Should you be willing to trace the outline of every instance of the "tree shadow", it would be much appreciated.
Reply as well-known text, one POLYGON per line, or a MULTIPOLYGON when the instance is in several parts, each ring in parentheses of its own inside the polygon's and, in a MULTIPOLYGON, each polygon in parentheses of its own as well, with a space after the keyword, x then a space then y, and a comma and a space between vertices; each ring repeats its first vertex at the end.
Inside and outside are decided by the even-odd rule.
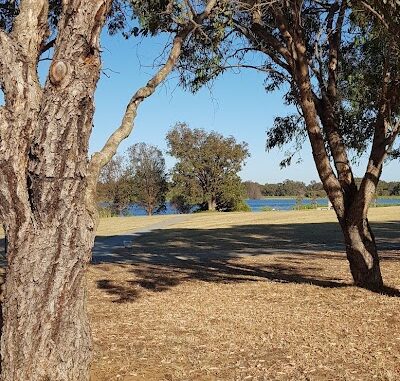
MULTIPOLYGON (((307 223, 309 224, 265 225, 247 225, 216 229, 171 229, 155 230, 136 237, 129 235, 97 238, 93 254, 93 262, 97 265, 107 263, 122 264, 133 278, 118 284, 111 279, 98 281, 98 287, 117 297, 116 302, 131 302, 140 296, 140 291, 146 290, 156 292, 165 291, 183 282, 194 280, 221 283, 253 282, 267 280, 284 283, 308 284, 328 288, 350 287, 352 283, 330 268, 324 268, 324 260, 334 261, 328 265, 336 264, 347 265, 341 233, 336 223, 307 223), (257 261, 257 257, 266 256, 274 257, 274 261, 257 261), (253 258, 250 262, 239 261, 240 258, 253 258)), ((385 251, 382 259, 388 261, 399 261, 399 256, 394 252, 400 248, 400 239, 399 235, 400 221, 391 221, 387 223, 374 223, 373 228, 377 238, 379 249, 385 251)), ((399 290, 386 287, 378 292, 392 296, 400 296, 399 290)))

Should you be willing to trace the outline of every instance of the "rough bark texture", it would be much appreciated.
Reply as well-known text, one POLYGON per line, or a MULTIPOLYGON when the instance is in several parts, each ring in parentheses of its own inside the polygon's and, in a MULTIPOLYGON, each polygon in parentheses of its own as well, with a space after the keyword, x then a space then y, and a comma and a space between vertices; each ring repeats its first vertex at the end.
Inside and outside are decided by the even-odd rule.
POLYGON ((11 239, 8 245, 8 264, 3 312, 4 324, 2 339, 2 380, 69 380, 87 380, 89 366, 91 358, 91 339, 86 310, 86 300, 85 269, 90 259, 94 236, 91 220, 82 209, 71 208, 69 214, 55 226, 37 229, 33 226, 15 240, 11 239))
POLYGON ((78 1, 63 1, 64 11, 59 23, 59 29, 49 76, 43 88, 39 83, 36 68, 41 46, 47 35, 47 1, 26 1, 21 2, 20 12, 10 35, 2 34, 6 65, 0 68, 5 92, 5 105, 2 111, 0 161, 0 206, 7 237, 7 266, 2 308, 3 324, 1 341, 2 381, 87 380, 90 360, 90 333, 85 307, 86 299, 85 295, 84 272, 90 258, 90 251, 93 244, 96 216, 89 213, 90 208, 85 204, 87 153, 94 109, 93 98, 100 71, 99 35, 110 0, 78 1))
POLYGON ((0 84, 5 96, 5 105, 0 108, 0 216, 4 224, 7 243, 7 265, 2 307, 3 323, 1 342, 1 381, 88 381, 91 355, 91 342, 86 307, 85 270, 90 260, 97 221, 95 194, 100 169, 110 160, 121 142, 131 132, 138 105, 151 94, 173 69, 180 54, 184 39, 208 17, 217 0, 209 0, 203 13, 191 16, 175 35, 168 60, 147 84, 136 92, 129 103, 120 126, 107 142, 104 149, 88 160, 88 145, 94 115, 94 94, 100 71, 100 34, 112 0, 63 0, 61 15, 58 22, 53 58, 45 85, 41 86, 36 72, 41 51, 48 49, 48 0, 22 0, 11 34, 0 30, 0 84))

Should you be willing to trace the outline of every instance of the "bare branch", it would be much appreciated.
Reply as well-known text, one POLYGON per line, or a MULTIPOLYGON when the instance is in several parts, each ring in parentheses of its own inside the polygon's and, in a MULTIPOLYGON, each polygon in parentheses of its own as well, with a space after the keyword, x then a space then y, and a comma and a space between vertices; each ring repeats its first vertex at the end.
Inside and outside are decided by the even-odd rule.
POLYGON ((43 46, 41 47, 40 51, 40 55, 44 54, 45 52, 49 50, 54 46, 56 40, 55 38, 49 41, 43 46))
POLYGON ((129 136, 134 126, 133 122, 137 114, 137 110, 142 101, 153 94, 159 84, 164 81, 169 73, 173 70, 181 52, 183 42, 192 30, 192 28, 183 30, 175 36, 169 56, 166 62, 148 82, 147 84, 138 90, 133 96, 128 104, 120 126, 110 137, 100 152, 95 153, 92 157, 89 164, 88 179, 88 193, 92 195, 95 191, 99 174, 101 169, 112 157, 115 153, 120 143, 129 136))
POLYGON ((227 69, 241 69, 239 68, 247 69, 251 69, 262 72, 267 73, 273 73, 280 77, 284 80, 291 84, 291 79, 287 76, 286 76, 281 72, 272 68, 265 67, 261 65, 261 66, 252 65, 248 64, 231 64, 229 65, 224 65, 222 69, 226 70, 227 69))
POLYGON ((254 34, 259 35, 266 44, 272 46, 276 51, 279 54, 288 62, 291 62, 292 58, 290 53, 284 45, 272 35, 265 31, 265 30, 261 25, 257 24, 253 24, 253 30, 250 31, 249 29, 240 24, 237 20, 233 20, 236 29, 258 47, 258 49, 270 57, 275 63, 283 68, 290 73, 290 66, 279 57, 274 51, 266 49, 264 46, 260 45, 259 41, 254 34))
MULTIPOLYGON (((352 196, 356 191, 356 187, 351 167, 348 158, 342 135, 339 130, 335 117, 338 99, 337 98, 337 77, 338 63, 340 51, 341 37, 345 11, 347 7, 347 0, 343 0, 340 5, 338 1, 332 4, 329 9, 327 19, 327 32, 329 47, 328 78, 327 89, 324 83, 321 71, 323 66, 322 59, 318 57, 318 42, 316 42, 315 51, 315 55, 319 63, 320 70, 315 71, 318 80, 321 93, 321 100, 315 104, 325 133, 327 137, 328 142, 335 166, 340 184, 343 189, 346 196, 352 196), (334 27, 334 19, 337 14, 336 24, 334 27)), ((313 65, 309 65, 313 71, 313 65)))
POLYGON ((171 49, 167 61, 147 83, 135 93, 128 104, 120 126, 109 138, 103 148, 98 152, 93 155, 90 161, 88 171, 88 201, 91 195, 95 192, 97 181, 101 168, 110 160, 115 153, 120 143, 129 136, 134 127, 133 123, 136 116, 138 107, 142 101, 154 93, 156 89, 166 78, 174 68, 181 53, 183 44, 186 39, 210 14, 218 0, 209 0, 203 12, 194 16, 195 26, 190 22, 176 34, 173 40, 171 49))

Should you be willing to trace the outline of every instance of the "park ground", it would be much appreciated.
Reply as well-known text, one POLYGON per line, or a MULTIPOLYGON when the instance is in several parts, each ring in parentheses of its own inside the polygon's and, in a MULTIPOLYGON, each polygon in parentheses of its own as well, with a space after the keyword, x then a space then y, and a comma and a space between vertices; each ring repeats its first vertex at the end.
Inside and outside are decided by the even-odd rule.
MULTIPOLYGON (((351 280, 337 223, 332 211, 305 211, 250 213, 220 213, 177 216, 134 217, 103 219, 99 226, 93 264, 88 271, 89 309, 95 350, 91 381, 223 380, 400 380, 400 297, 378 294, 352 287, 351 280), (131 235, 132 230, 141 234, 131 235)), ((387 286, 400 289, 399 255, 400 243, 400 207, 374 208, 369 213, 381 252, 383 275, 387 286)))

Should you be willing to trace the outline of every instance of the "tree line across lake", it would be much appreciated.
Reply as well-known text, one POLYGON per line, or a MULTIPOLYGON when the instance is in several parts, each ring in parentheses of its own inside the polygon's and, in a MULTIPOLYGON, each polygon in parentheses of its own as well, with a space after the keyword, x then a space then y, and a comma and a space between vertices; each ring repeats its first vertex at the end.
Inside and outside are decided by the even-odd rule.
MULTIPOLYGON (((177 123, 166 135, 168 149, 167 153, 177 160, 171 171, 167 171, 163 154, 157 147, 143 143, 138 143, 128 148, 124 155, 116 155, 102 170, 98 186, 98 202, 102 216, 120 215, 127 211, 130 205, 136 204, 143 208, 148 215, 163 212, 166 208, 167 200, 178 213, 189 213, 193 211, 246 211, 250 210, 244 199, 260 199, 264 197, 293 197, 300 206, 304 198, 316 199, 328 197, 321 182, 311 181, 308 185, 303 182, 288 179, 280 183, 271 184, 267 183, 263 185, 252 181, 242 182, 238 174, 249 154, 246 143, 237 143, 233 137, 225 137, 215 132, 207 132, 201 129, 191 129, 184 123, 177 123)), ((376 196, 400 196, 400 182, 389 182, 381 181, 377 186, 376 196)), ((362 179, 356 179, 356 183, 360 185, 362 179)))
POLYGON ((239 143, 232 137, 224 137, 220 134, 215 132, 207 132, 201 129, 190 129, 185 123, 179 123, 166 134, 168 153, 176 159, 176 163, 170 172, 167 172, 163 155, 157 147, 143 143, 138 143, 128 148, 125 155, 116 155, 102 170, 98 186, 98 201, 103 215, 120 215, 132 204, 136 204, 144 208, 148 215, 160 212, 166 209, 166 203, 167 199, 178 213, 188 213, 194 210, 244 211, 250 209, 244 201, 246 197, 245 187, 238 174, 249 155, 246 142, 239 143))
MULTIPOLYGON (((308 185, 303 182, 287 179, 279 183, 270 183, 262 184, 251 181, 244 182, 247 198, 252 199, 260 199, 264 197, 291 197, 295 198, 299 197, 306 198, 323 198, 328 197, 321 182, 311 181, 308 185)), ((400 196, 400 182, 393 181, 387 182, 382 180, 377 184, 376 195, 377 197, 400 196)), ((362 179, 356 178, 356 184, 360 185, 362 179)))

